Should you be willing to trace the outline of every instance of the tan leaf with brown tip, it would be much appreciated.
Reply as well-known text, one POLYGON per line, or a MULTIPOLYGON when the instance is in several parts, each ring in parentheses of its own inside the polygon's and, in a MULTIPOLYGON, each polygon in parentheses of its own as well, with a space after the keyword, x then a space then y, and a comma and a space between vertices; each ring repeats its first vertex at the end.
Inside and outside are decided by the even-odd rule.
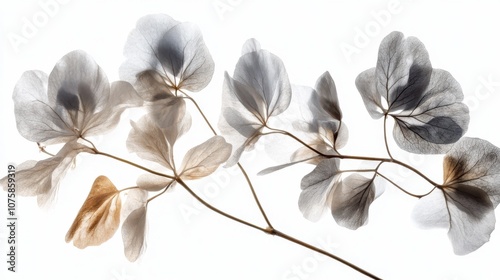
POLYGON ((120 220, 121 200, 118 191, 112 182, 105 176, 99 176, 95 180, 88 196, 78 213, 66 236, 66 242, 73 242, 74 246, 82 249, 88 246, 96 246, 101 244, 111 238, 114 234, 119 226, 120 220))

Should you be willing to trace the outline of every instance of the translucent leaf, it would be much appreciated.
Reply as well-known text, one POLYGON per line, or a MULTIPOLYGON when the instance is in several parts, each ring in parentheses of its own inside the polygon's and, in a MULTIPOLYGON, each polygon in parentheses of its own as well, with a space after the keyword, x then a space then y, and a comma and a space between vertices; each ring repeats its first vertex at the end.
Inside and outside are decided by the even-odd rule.
POLYGON ((130 152, 134 152, 140 157, 147 160, 161 164, 171 170, 173 170, 174 165, 172 159, 172 153, 171 146, 168 144, 163 132, 150 117, 147 115, 140 119, 137 123, 131 121, 132 128, 127 139, 127 147, 130 152))
POLYGON ((124 245, 124 253, 128 260, 132 262, 136 261, 145 249, 146 245, 145 235, 146 233, 146 218, 147 206, 146 202, 148 197, 146 191, 138 189, 133 189, 127 193, 128 197, 124 206, 124 210, 126 218, 122 226, 122 237, 124 245))
POLYGON ((500 149, 487 141, 482 139, 465 137, 458 141, 446 155, 444 159, 444 186, 451 188, 455 186, 464 185, 481 189, 487 194, 495 207, 500 203, 500 149))
POLYGON ((468 128, 469 116, 467 106, 462 103, 463 95, 461 88, 457 81, 446 71, 432 68, 427 51, 422 43, 414 37, 405 38, 401 32, 392 32, 381 43, 378 56, 377 67, 365 71, 357 77, 356 84, 368 111, 373 118, 379 118, 386 114, 392 116, 395 120, 394 137, 397 144, 406 151, 417 153, 444 153, 450 149, 452 144, 459 140, 468 128), (382 98, 386 100, 387 107, 382 105, 382 98))
POLYGON ((180 176, 184 179, 189 180, 196 179, 207 176, 214 172, 217 168, 229 158, 231 151, 231 145, 226 142, 222 136, 214 136, 203 143, 189 150, 184 157, 181 168, 180 176))
POLYGON ((99 135, 115 127, 122 112, 129 107, 142 105, 142 101, 138 96, 132 86, 125 82, 115 82, 111 88, 104 72, 90 56, 82 51, 73 51, 62 57, 57 63, 48 77, 44 73, 37 71, 25 72, 15 87, 13 97, 15 105, 16 121, 20 134, 29 140, 39 143, 49 144, 64 143, 83 136, 99 135))
MULTIPOLYGON (((46 206, 55 198, 60 182, 72 165, 78 153, 83 152, 94 153, 91 149, 75 141, 71 141, 64 145, 62 149, 54 156, 40 161, 27 161, 20 164, 16 169, 16 194, 23 196, 37 196, 39 206, 46 206)), ((6 191, 7 185, 7 177, 0 179, 0 184, 6 191)))
POLYGON ((160 14, 144 16, 138 21, 135 29, 131 31, 127 40, 124 53, 127 59, 120 69, 120 77, 132 83, 146 100, 150 100, 159 94, 171 95, 177 89, 183 89, 191 91, 200 91, 210 82, 214 69, 214 62, 204 42, 199 28, 190 23, 181 23, 166 15, 160 14), (159 81, 150 89, 143 79, 150 81, 159 81), (154 89, 152 95, 151 89, 154 89))
POLYGON ((146 70, 136 75, 134 86, 137 91, 140 95, 145 101, 154 101, 163 99, 175 96, 172 88, 169 87, 165 82, 163 76, 154 70, 146 70))
POLYGON ((126 192, 125 195, 126 197, 125 202, 122 207, 121 215, 121 219, 124 220, 135 210, 141 207, 145 206, 146 203, 148 198, 148 191, 138 188, 133 188, 126 192))
POLYGON ((136 182, 137 186, 142 189, 148 191, 159 191, 163 189, 173 182, 173 180, 169 178, 148 173, 147 174, 143 174, 139 176, 136 182))
POLYGON ((467 106, 461 102, 464 98, 459 84, 448 72, 434 69, 432 73, 428 88, 421 98, 417 107, 400 112, 396 114, 391 114, 395 119, 395 126, 393 131, 396 142, 400 147, 408 151, 416 153, 443 153, 450 149, 453 143, 457 142, 467 130, 469 119, 469 112, 467 106))
POLYGON ((432 68, 427 51, 422 43, 417 38, 413 37, 404 38, 404 35, 400 32, 392 32, 383 39, 379 48, 377 65, 375 73, 376 75, 376 90, 388 103, 388 110, 392 112, 400 110, 408 110, 417 107, 428 86, 432 72, 432 68))
POLYGON ((429 195, 421 199, 414 211, 414 217, 423 227, 441 227, 448 228, 448 234, 456 254, 467 254, 477 249, 488 241, 495 226, 494 208, 500 203, 500 187, 499 183, 500 175, 500 149, 485 140, 465 137, 459 140, 447 154, 444 159, 444 182, 442 186, 429 195))
POLYGON ((226 165, 231 166, 237 163, 243 151, 251 149, 260 137, 260 133, 270 117, 278 115, 288 108, 291 98, 291 88, 286 71, 282 62, 278 57, 260 48, 259 43, 254 39, 249 39, 242 48, 242 54, 235 68, 233 78, 226 73, 223 88, 223 101, 219 123, 219 129, 233 148, 232 154, 226 165))
POLYGON ((214 70, 214 63, 210 54, 203 40, 201 32, 197 26, 191 23, 182 23, 175 26, 166 32, 161 39, 158 45, 158 56, 162 65, 172 74, 178 79, 176 88, 186 89, 190 91, 199 91, 205 87, 211 80, 214 70))
POLYGON ((260 50, 261 48, 260 44, 256 39, 252 38, 246 41, 243 46, 242 49, 241 55, 252 52, 260 50))
MULTIPOLYGON (((82 51, 74 51, 67 54, 59 60, 49 76, 48 91, 48 96, 50 104, 57 104, 56 111, 66 119, 69 126, 83 133, 89 125, 95 113, 105 110, 110 98, 110 85, 104 72, 90 56, 82 51)), ((108 109, 106 113, 111 113, 108 109)))
POLYGON ((340 182, 332 193, 330 199, 332 214, 338 224, 347 228, 354 230, 366 224, 368 220, 369 208, 375 197, 375 191, 374 178, 367 178, 358 174, 351 174, 340 182))
POLYGON ((130 83, 123 81, 116 81, 111 84, 110 92, 110 96, 103 110, 95 113, 91 118, 85 129, 82 133, 88 136, 93 135, 99 135, 116 127, 120 119, 121 114, 127 109, 140 106, 143 104, 143 100, 139 96, 130 83))
POLYGON ((149 105, 150 114, 158 127, 161 128, 170 144, 174 144, 177 140, 180 137, 190 129, 191 125, 191 118, 189 114, 186 110, 186 104, 184 98, 176 97, 169 97, 158 101, 157 101, 149 105))
POLYGON ((75 132, 71 129, 70 120, 55 110, 55 104, 49 102, 47 94, 48 80, 48 76, 44 73, 40 71, 26 71, 20 78, 15 87, 13 95, 17 129, 22 136, 31 141, 35 142, 48 144, 65 142, 75 138, 75 132))
MULTIPOLYGON (((280 58, 273 54, 265 50, 261 50, 247 53, 241 56, 235 68, 235 71, 233 76, 236 81, 253 89, 255 92, 241 91, 236 91, 232 92, 242 100, 249 98, 253 99, 259 106, 264 104, 263 109, 259 109, 259 113, 266 121, 268 116, 274 116, 283 112, 289 105, 291 98, 291 88, 286 70, 280 58), (244 96, 249 93, 253 94, 252 97, 244 96)), ((252 107, 246 107, 250 104, 246 102, 242 104, 251 111, 252 107)))
POLYGON ((226 82, 223 84, 223 94, 222 98, 223 102, 221 113, 218 126, 221 132, 229 143, 232 145, 232 150, 230 159, 227 162, 226 166, 232 166, 236 164, 244 151, 252 148, 253 144, 258 140, 261 131, 263 127, 262 123, 237 100, 236 96, 231 93, 226 82))
POLYGON ((437 227, 443 227, 448 229, 448 235, 453 246, 455 254, 464 255, 473 252, 489 241, 490 235, 495 226, 495 218, 493 206, 486 193, 480 189, 464 185, 458 185, 451 188, 437 189, 427 196, 422 198, 414 209, 413 214, 414 219, 421 225, 426 228, 437 227))
POLYGON ((325 158, 322 155, 333 155, 338 154, 337 149, 341 148, 347 143, 348 133, 347 128, 341 120, 342 115, 336 90, 335 84, 329 72, 324 72, 318 79, 316 83, 316 89, 303 86, 294 86, 291 107, 284 114, 285 118, 289 117, 296 135, 306 143, 308 147, 302 146, 295 150, 290 157, 290 162, 263 170, 258 175, 267 174, 301 162, 305 162, 317 165, 325 158))
POLYGON ((114 234, 118 228, 120 223, 120 219, 121 201, 119 192, 111 181, 106 176, 98 176, 94 182, 88 196, 79 211, 75 219, 66 236, 66 242, 73 242, 74 246, 82 249, 88 246, 97 246, 110 239, 114 234))
POLYGON ((302 191, 300 195, 298 204, 300 210, 304 216, 306 218, 312 221, 318 221, 326 207, 331 205, 328 200, 330 193, 334 191, 338 183, 338 168, 340 163, 339 159, 333 158, 325 159, 319 163, 313 171, 302 178, 301 187, 302 191))
POLYGON ((361 95, 363 101, 368 112, 373 119, 378 119, 384 116, 386 110, 382 104, 381 95, 377 90, 376 83, 376 68, 372 68, 367 70, 366 70, 358 75, 355 81, 356 86, 361 95))
POLYGON ((270 167, 262 170, 256 175, 266 175, 280 170, 294 165, 300 163, 312 160, 314 157, 312 158, 306 158, 298 161, 294 161, 289 163, 279 165, 270 167))
POLYGON ((265 124, 267 119, 266 104, 261 93, 256 89, 248 85, 238 81, 230 77, 226 71, 225 75, 224 86, 227 87, 227 91, 235 96, 238 100, 261 124, 265 124))
POLYGON ((342 111, 341 111, 338 98, 335 84, 333 79, 328 71, 327 71, 318 78, 316 83, 315 88, 317 94, 313 94, 310 102, 313 107, 319 109, 314 111, 320 112, 326 114, 331 118, 340 121, 342 118, 342 111))

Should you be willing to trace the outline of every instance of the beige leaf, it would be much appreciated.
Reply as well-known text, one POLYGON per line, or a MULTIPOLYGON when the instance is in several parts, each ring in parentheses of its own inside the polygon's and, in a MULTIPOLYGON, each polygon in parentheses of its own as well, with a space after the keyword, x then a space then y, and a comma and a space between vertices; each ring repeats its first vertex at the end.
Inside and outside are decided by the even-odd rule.
POLYGON ((148 192, 141 189, 132 189, 127 194, 127 199, 124 204, 123 216, 126 217, 122 225, 122 236, 124 247, 124 251, 125 255, 129 261, 133 262, 137 260, 145 249, 146 247, 146 222, 147 206, 148 192))
POLYGON ((73 241, 74 246, 82 249, 88 246, 96 246, 101 244, 111 238, 114 234, 119 226, 120 220, 121 200, 118 191, 112 182, 105 176, 99 176, 95 180, 88 196, 77 215, 66 236, 66 242, 73 241))
POLYGON ((214 136, 203 143, 189 150, 186 154, 183 160, 181 170, 181 177, 186 180, 191 180, 201 178, 209 175, 215 171, 218 167, 228 159, 231 153, 231 145, 226 142, 222 136, 214 136))

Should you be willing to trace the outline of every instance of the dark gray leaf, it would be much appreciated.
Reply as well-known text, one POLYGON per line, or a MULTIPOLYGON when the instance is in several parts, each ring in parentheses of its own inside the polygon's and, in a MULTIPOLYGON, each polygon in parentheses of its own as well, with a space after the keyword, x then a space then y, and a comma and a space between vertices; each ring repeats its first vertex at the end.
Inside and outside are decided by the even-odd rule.
POLYGON ((352 174, 341 181, 331 195, 331 212, 337 223, 342 226, 354 230, 366 224, 368 220, 369 208, 375 197, 375 191, 374 178, 367 178, 357 174, 352 174))
POLYGON ((453 187, 447 187, 443 189, 437 189, 430 194, 420 200, 413 212, 414 219, 424 228, 443 227, 448 229, 448 235, 453 246, 455 254, 464 255, 473 252, 489 241, 490 235, 495 226, 495 218, 493 206, 486 193, 480 189, 465 185, 457 185, 453 187))
POLYGON ((393 32, 384 38, 379 49, 377 66, 361 73, 356 80, 356 85, 372 118, 380 118, 385 115, 391 115, 395 120, 395 127, 393 132, 396 143, 404 150, 416 153, 444 153, 450 149, 452 144, 459 140, 468 129, 469 116, 467 106, 462 103, 463 95, 460 85, 448 72, 432 68, 427 51, 422 43, 414 37, 405 38, 401 32, 393 32), (386 107, 382 103, 382 98, 386 100, 386 107))

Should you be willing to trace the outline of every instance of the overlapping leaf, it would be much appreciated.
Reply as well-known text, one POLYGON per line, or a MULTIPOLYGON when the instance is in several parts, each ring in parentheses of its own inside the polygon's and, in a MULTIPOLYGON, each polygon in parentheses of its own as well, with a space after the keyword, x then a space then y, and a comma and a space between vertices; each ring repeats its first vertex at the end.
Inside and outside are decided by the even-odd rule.
POLYGON ((145 249, 146 247, 146 223, 147 203, 148 195, 147 191, 140 189, 132 189, 127 194, 127 199, 123 207, 123 216, 126 217, 122 225, 122 236, 124 247, 124 253, 128 260, 132 262, 136 261, 145 249))
POLYGON ((145 100, 151 101, 165 98, 169 95, 176 95, 177 90, 201 91, 210 81, 214 70, 214 62, 204 42, 203 37, 198 27, 190 23, 181 23, 164 14, 151 14, 139 19, 135 29, 131 31, 126 43, 124 53, 126 60, 120 68, 120 78, 131 82, 145 100))
POLYGON ((312 172, 303 177, 301 184, 302 191, 299 198, 299 208, 304 217, 312 221, 318 221, 324 211, 329 205, 329 199, 330 195, 337 186, 340 178, 338 173, 339 169, 340 160, 335 158, 332 158, 321 161, 312 172))
POLYGON ((286 71, 282 62, 278 57, 265 50, 260 49, 260 46, 256 40, 250 38, 243 47, 243 53, 236 66, 233 77, 226 73, 223 88, 223 98, 222 111, 219 123, 220 130, 233 146, 233 151, 227 165, 233 165, 237 163, 244 150, 250 148, 258 139, 269 118, 281 114, 289 106, 291 98, 291 88, 286 71))
POLYGON ((340 160, 336 157, 322 160, 315 169, 304 177, 301 182, 302 191, 299 198, 299 207, 305 218, 315 222, 319 219, 326 208, 330 208, 332 215, 338 224, 350 229, 356 229, 366 224, 368 220, 369 208, 371 204, 376 198, 376 190, 374 182, 375 176, 368 178, 355 173, 343 178, 339 169, 340 160))
MULTIPOLYGON (((21 163, 16 169, 16 193, 23 196, 37 196, 38 206, 46 206, 54 199, 61 180, 71 167, 78 153, 83 152, 94 153, 91 149, 75 141, 72 141, 65 144, 61 150, 56 155, 46 159, 38 161, 31 160, 21 163)), ((7 185, 7 177, 0 179, 0 184, 6 191, 7 185)))
POLYGON ((73 51, 64 56, 56 65, 49 76, 39 71, 31 71, 25 72, 16 85, 13 95, 17 127, 21 135, 30 141, 47 144, 64 143, 83 136, 89 136, 101 134, 111 129, 118 123, 120 114, 127 108, 141 105, 142 101, 137 95, 134 89, 126 82, 116 82, 111 87, 103 71, 89 55, 82 51, 73 51))
POLYGON ((106 176, 98 176, 94 182, 89 194, 77 215, 66 236, 66 242, 72 242, 77 247, 82 249, 88 246, 96 246, 101 244, 111 238, 119 227, 120 221, 121 201, 119 192, 111 181, 106 176))
MULTIPOLYGON (((306 119, 301 124, 297 123, 295 127, 313 135, 308 143, 312 147, 325 154, 336 154, 338 149, 342 148, 347 143, 348 135, 348 131, 346 125, 342 121, 342 112, 340 107, 335 84, 333 79, 328 71, 319 76, 314 89, 309 92, 308 108, 309 114, 302 114, 306 119)), ((292 155, 292 161, 301 160, 308 158, 312 158, 311 162, 316 164, 322 159, 313 151, 306 147, 302 147, 292 155)))
POLYGON ((289 163, 284 164, 264 169, 258 175, 262 175, 270 173, 301 162, 306 162, 314 164, 319 164, 324 158, 319 152, 325 155, 333 155, 338 154, 337 149, 341 148, 347 143, 348 133, 347 127, 342 121, 342 111, 341 111, 334 81, 328 71, 318 78, 314 89, 309 87, 297 86, 293 87, 293 104, 296 109, 288 114, 292 114, 293 126, 298 133, 301 133, 302 138, 309 147, 304 146, 299 148, 291 155, 289 163), (300 115, 301 119, 296 118, 300 115))
POLYGON ((130 152, 134 152, 142 158, 162 165, 171 170, 175 169, 172 156, 172 144, 167 141, 164 131, 156 125, 156 122, 151 119, 148 114, 140 119, 137 123, 131 121, 132 128, 127 139, 127 147, 130 152))
POLYGON ((468 128, 469 116, 467 106, 462 103, 463 94, 459 83, 446 71, 432 68, 427 51, 424 46, 417 38, 409 37, 405 39, 401 32, 392 32, 381 43, 376 67, 363 72, 356 78, 356 85, 371 116, 376 119, 388 115, 394 117, 395 123, 393 132, 396 143, 404 150, 416 153, 444 153, 451 148, 452 144, 459 140, 468 128))
POLYGON ((371 204, 375 199, 375 192, 374 177, 368 178, 355 173, 340 181, 340 182, 331 195, 331 212, 337 223, 340 225, 350 229, 356 229, 366 224, 368 220, 369 208, 371 204))
POLYGON ((489 240, 490 235, 495 225, 494 208, 500 203, 500 149, 485 140, 474 138, 462 138, 446 155, 444 161, 444 184, 429 195, 421 199, 414 211, 414 217, 423 227, 443 227, 448 229, 448 235, 452 243, 455 253, 462 255, 476 250, 489 240))
MULTIPOLYGON (((229 158, 231 151, 231 145, 226 142, 222 136, 215 136, 209 139, 205 142, 191 149, 185 155, 181 167, 177 170, 173 157, 173 146, 178 137, 183 134, 186 129, 186 125, 181 122, 167 129, 158 127, 157 123, 151 119, 150 115, 146 115, 140 119, 137 123, 132 122, 132 129, 127 140, 127 146, 130 151, 136 153, 143 158, 160 164, 177 174, 183 179, 189 180, 196 179, 210 175, 214 171, 229 158)), ((156 176, 146 175, 137 183, 142 188, 146 190, 157 190, 161 185, 166 186, 170 182, 168 178, 161 179, 156 176)))

